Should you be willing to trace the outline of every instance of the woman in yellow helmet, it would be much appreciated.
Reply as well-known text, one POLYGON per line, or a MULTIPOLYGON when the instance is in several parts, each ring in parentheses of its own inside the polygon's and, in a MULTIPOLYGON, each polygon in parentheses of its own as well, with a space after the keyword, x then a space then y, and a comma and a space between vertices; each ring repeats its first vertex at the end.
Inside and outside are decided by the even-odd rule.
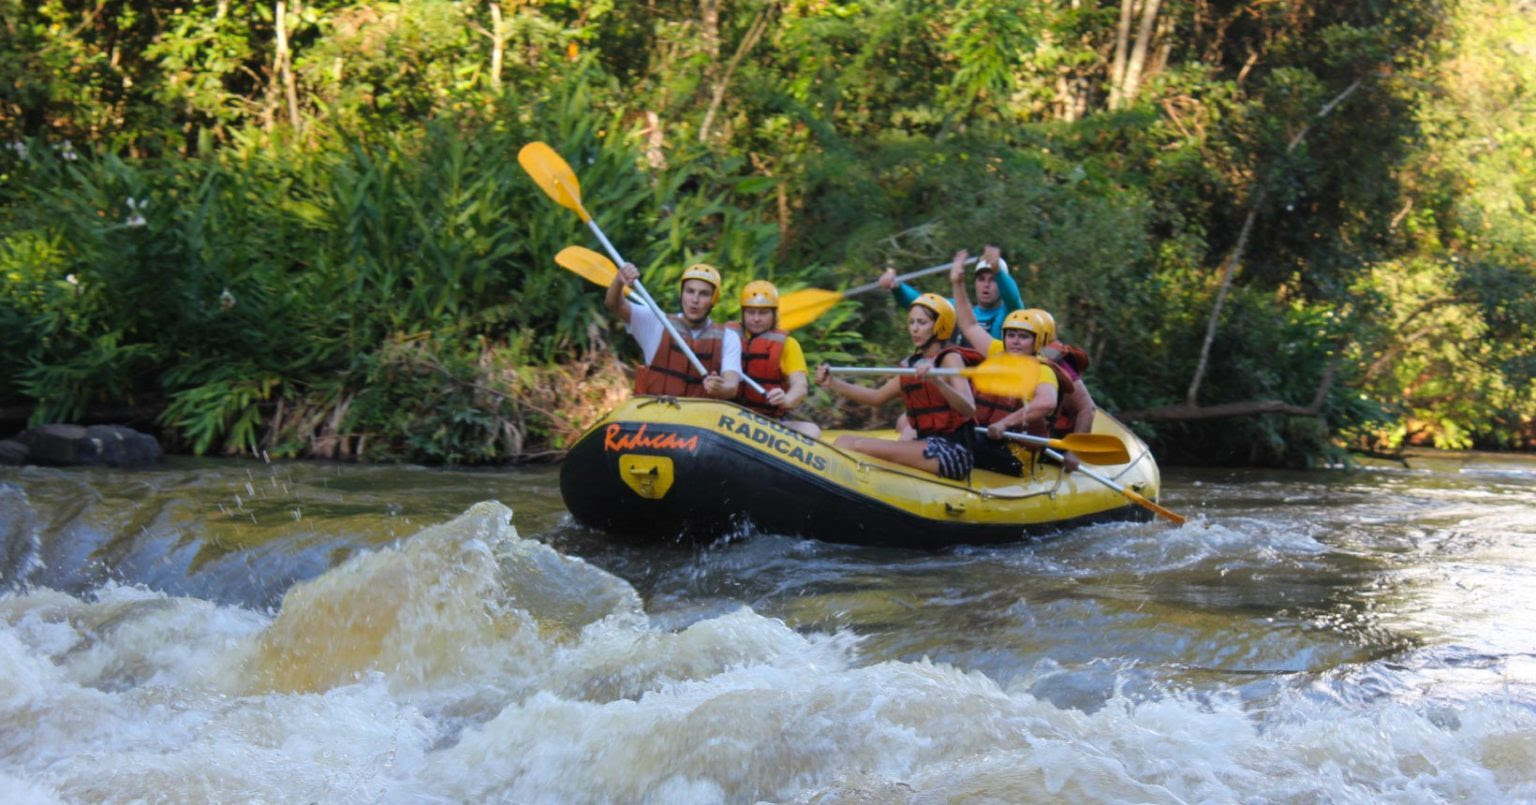
MULTIPOLYGON (((775 286, 764 279, 748 282, 741 292, 741 323, 731 322, 725 327, 737 331, 743 343, 743 370, 746 376, 757 382, 766 393, 760 394, 745 383, 741 385, 737 402, 766 416, 781 419, 808 395, 807 368, 802 349, 795 338, 777 326, 779 295, 775 286)), ((820 428, 810 421, 784 420, 784 425, 814 438, 820 436, 820 428)))
POLYGON ((668 316, 676 330, 707 371, 701 377, 648 306, 633 306, 624 296, 624 289, 638 278, 638 271, 633 264, 625 263, 616 274, 605 295, 605 306, 625 322, 641 347, 645 363, 636 374, 635 394, 732 399, 737 393, 741 369, 741 346, 739 336, 711 320, 710 314, 720 294, 721 280, 718 270, 706 264, 696 264, 685 269, 679 285, 680 313, 668 316))
POLYGON ((836 446, 928 471, 949 479, 964 479, 973 467, 972 432, 975 404, 969 380, 961 376, 928 377, 927 371, 936 366, 958 370, 981 359, 975 351, 948 343, 955 330, 955 311, 946 298, 927 292, 911 304, 908 314, 908 332, 915 350, 902 364, 918 369, 916 375, 893 377, 877 388, 860 386, 832 376, 827 365, 818 366, 817 383, 839 395, 866 405, 880 405, 899 396, 905 404, 908 424, 915 430, 917 439, 896 441, 874 438, 839 436, 836 446))

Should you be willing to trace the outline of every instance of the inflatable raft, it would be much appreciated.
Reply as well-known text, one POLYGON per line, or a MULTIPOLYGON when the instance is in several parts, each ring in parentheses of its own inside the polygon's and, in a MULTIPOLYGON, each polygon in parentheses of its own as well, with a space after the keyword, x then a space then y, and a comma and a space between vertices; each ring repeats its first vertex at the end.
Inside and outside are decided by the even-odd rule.
MULTIPOLYGON (((837 429, 816 440, 730 402, 634 396, 584 433, 561 466, 561 495, 577 522, 609 532, 651 538, 708 538, 744 528, 851 544, 921 548, 1017 541, 1091 522, 1149 520, 1150 512, 1082 473, 1063 473, 1055 463, 1039 461, 1025 479, 978 470, 966 481, 954 481, 832 446, 837 429)), ((1148 498, 1157 499, 1160 476, 1146 443, 1102 411, 1094 419, 1094 432, 1121 436, 1131 461, 1094 469, 1148 498)))
MULTIPOLYGON (((564 502, 578 523, 612 533, 659 538, 710 538, 736 529, 751 528, 833 542, 931 549, 950 545, 1011 542, 1094 522, 1150 519, 1151 513, 1104 485, 1079 473, 1067 474, 1054 464, 1038 461, 1028 477, 1005 476, 977 469, 967 481, 952 481, 831 445, 842 430, 813 439, 730 402, 635 396, 585 432, 564 460, 559 481, 564 502)), ((1100 473, 1153 500, 1160 488, 1159 470, 1145 444, 1115 419, 1100 411, 1093 431, 1123 438, 1131 460, 1125 464, 1095 467, 1100 473)), ((860 430, 862 437, 883 434, 860 430)))

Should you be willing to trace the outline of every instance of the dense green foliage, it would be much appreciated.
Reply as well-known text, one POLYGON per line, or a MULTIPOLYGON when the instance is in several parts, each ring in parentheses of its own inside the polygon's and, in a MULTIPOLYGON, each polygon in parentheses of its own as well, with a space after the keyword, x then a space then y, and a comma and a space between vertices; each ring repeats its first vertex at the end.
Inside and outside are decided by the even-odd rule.
MULTIPOLYGON (((0 0, 0 314, 0 404, 44 421, 76 419, 100 405, 148 407, 183 448, 487 463, 556 451, 623 383, 597 356, 634 347, 601 309, 600 291, 552 263, 563 245, 595 245, 574 215, 544 198, 512 157, 530 139, 548 140, 576 169, 586 205, 653 288, 668 290, 687 261, 706 260, 724 268, 729 292, 760 276, 790 288, 859 285, 887 263, 909 270, 994 241, 1015 266, 1027 301, 1053 310, 1064 334, 1094 356, 1089 380, 1102 406, 1141 413, 1139 425, 1169 460, 1304 465, 1348 445, 1380 448, 1410 437, 1452 446, 1530 445, 1536 438, 1536 217, 1535 9, 1512 0, 1287 3, 808 0, 717 2, 171 2, 0 0), (1307 411, 1203 418, 1202 408, 1249 402, 1283 403, 1307 411), (1208 359, 1201 346, 1217 309, 1208 359)), ((813 358, 887 362, 903 344, 889 298, 876 293, 842 306, 799 334, 813 358)))

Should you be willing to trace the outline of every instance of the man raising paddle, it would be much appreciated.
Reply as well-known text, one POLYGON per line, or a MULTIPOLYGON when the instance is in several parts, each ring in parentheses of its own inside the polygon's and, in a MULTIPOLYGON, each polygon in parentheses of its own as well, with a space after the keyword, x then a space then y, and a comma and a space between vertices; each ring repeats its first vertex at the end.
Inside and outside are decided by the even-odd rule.
POLYGON ((608 286, 604 301, 606 307, 624 321, 642 349, 645 364, 636 374, 635 393, 659 396, 733 398, 737 395, 741 372, 741 344, 738 334, 710 320, 710 314, 720 294, 721 277, 714 267, 701 263, 688 267, 683 273, 680 285, 680 313, 668 317, 688 347, 707 371, 701 376, 693 366, 686 353, 668 334, 661 320, 649 308, 630 304, 625 297, 625 288, 638 279, 639 271, 632 263, 625 263, 608 286))
MULTIPOLYGON (((976 297, 974 316, 984 331, 997 340, 1003 339, 1002 322, 1009 313, 1024 307, 1018 285, 1009 273, 1007 262, 1001 258, 999 248, 990 244, 985 246, 981 258, 975 262, 974 285, 976 297)), ((908 307, 918 298, 919 292, 908 283, 898 281, 894 268, 888 268, 878 280, 880 285, 891 290, 899 306, 908 307)), ((962 332, 956 339, 957 345, 976 347, 962 332)), ((952 296, 949 301, 954 304, 952 296)))

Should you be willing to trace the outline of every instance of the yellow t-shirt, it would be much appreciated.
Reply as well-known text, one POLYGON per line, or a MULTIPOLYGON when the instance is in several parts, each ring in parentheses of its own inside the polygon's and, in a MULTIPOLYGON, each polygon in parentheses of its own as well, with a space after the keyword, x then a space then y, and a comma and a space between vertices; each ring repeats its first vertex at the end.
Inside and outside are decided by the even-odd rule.
MULTIPOLYGON (((1042 384, 1059 387, 1057 373, 1043 363, 1039 363, 1039 371, 1036 382, 1036 389, 1042 384)), ((1005 351, 1002 339, 993 339, 989 345, 987 353, 988 358, 1001 354, 1005 351)), ((1030 395, 1031 400, 1034 395, 1034 389, 1030 395)))
POLYGON ((807 365, 801 348, 794 336, 786 336, 781 355, 781 370, 786 380, 792 372, 808 372, 807 365))

